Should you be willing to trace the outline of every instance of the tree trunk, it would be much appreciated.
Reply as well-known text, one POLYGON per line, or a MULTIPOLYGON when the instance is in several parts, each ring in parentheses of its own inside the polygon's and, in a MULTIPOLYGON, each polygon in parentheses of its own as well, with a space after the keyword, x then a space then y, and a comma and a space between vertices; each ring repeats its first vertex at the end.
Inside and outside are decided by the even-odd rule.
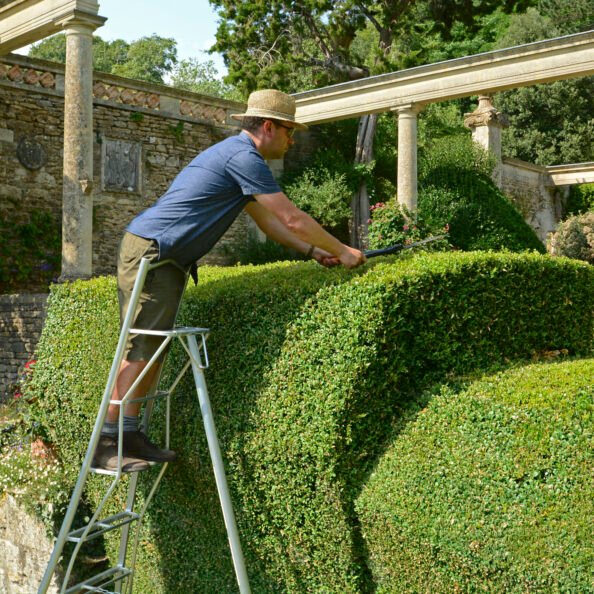
MULTIPOLYGON (((366 247, 368 231, 368 222, 370 214, 369 198, 365 181, 363 181, 358 190, 353 196, 351 201, 352 217, 350 233, 351 237, 351 246, 359 248, 366 247)), ((377 113, 360 117, 357 139, 355 160, 355 164, 365 164, 370 163, 373 159, 373 143, 375 131, 377 123, 377 113)))

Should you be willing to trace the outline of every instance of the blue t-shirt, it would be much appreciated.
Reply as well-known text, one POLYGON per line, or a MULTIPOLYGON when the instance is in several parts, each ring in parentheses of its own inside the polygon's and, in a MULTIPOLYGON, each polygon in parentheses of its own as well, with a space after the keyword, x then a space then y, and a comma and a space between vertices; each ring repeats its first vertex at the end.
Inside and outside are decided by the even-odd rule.
POLYGON ((185 266, 194 262, 206 254, 224 233, 249 201, 253 199, 252 194, 269 194, 281 191, 262 155, 257 151, 251 138, 245 132, 217 143, 201 153, 177 176, 167 191, 150 207, 138 215, 127 227, 127 231, 144 238, 155 240, 159 245, 160 259, 173 259, 185 266))

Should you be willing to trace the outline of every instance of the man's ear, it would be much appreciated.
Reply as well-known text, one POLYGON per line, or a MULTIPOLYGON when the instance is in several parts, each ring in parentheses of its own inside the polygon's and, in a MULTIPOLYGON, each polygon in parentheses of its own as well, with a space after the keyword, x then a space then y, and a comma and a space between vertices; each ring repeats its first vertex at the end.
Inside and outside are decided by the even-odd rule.
POLYGON ((263 129, 264 131, 267 135, 271 135, 272 134, 274 129, 274 125, 272 121, 270 120, 265 120, 263 125, 263 129))

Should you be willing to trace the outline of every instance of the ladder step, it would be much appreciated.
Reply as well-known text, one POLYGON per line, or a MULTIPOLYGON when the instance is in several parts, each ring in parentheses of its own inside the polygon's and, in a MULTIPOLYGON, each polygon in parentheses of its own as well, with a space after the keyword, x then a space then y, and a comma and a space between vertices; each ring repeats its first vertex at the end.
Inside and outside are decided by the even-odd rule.
POLYGON ((132 569, 122 566, 118 566, 109 569, 71 587, 65 591, 65 594, 73 594, 81 592, 95 592, 103 594, 115 594, 117 593, 105 589, 104 586, 111 583, 115 583, 124 579, 133 573, 132 569))
MULTIPOLYGON (((122 527, 139 519, 139 515, 130 511, 125 511, 111 516, 103 520, 98 520, 91 528, 88 533, 84 538, 84 542, 89 541, 105 533, 122 527)), ((68 534, 67 540, 71 542, 80 542, 83 534, 87 527, 85 526, 73 531, 68 534)))
POLYGON ((192 327, 177 327, 170 330, 153 330, 137 328, 131 328, 127 331, 131 334, 141 334, 157 336, 180 336, 195 335, 199 334, 205 337, 210 333, 210 329, 206 328, 192 327))
MULTIPOLYGON (((160 390, 151 395, 146 396, 137 398, 132 398, 127 400, 125 404, 134 403, 138 403, 150 401, 168 397, 170 395, 170 391, 160 390)), ((111 405, 121 406, 123 401, 121 400, 110 400, 111 405)))

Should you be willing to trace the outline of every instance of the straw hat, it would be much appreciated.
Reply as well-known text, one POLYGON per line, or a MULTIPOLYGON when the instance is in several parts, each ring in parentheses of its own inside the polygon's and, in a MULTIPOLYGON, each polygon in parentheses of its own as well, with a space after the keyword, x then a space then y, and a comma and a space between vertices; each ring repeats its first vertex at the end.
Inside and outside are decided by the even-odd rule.
POLYGON ((294 98, 286 93, 276 90, 260 90, 250 94, 247 105, 247 111, 242 114, 232 114, 231 117, 237 120, 241 120, 246 117, 258 117, 292 123, 295 128, 302 130, 308 129, 306 125, 299 123, 295 121, 295 115, 296 107, 294 98))

